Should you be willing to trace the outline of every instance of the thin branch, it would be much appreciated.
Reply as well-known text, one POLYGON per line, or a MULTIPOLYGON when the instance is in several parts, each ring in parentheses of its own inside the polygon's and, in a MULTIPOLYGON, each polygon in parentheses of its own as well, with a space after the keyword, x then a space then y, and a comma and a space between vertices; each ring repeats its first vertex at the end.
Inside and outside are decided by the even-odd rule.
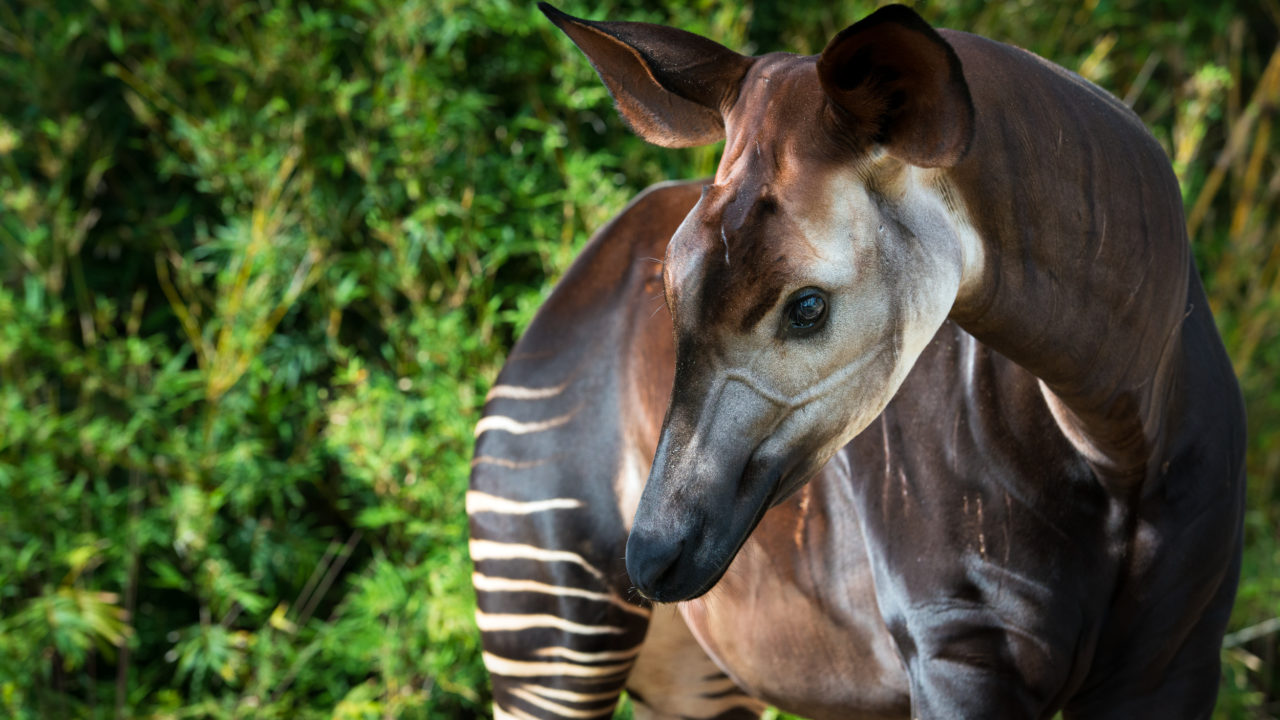
POLYGON ((1227 649, 1236 647, 1268 635, 1280 632, 1280 616, 1262 622, 1227 635, 1223 639, 1222 648, 1227 649))

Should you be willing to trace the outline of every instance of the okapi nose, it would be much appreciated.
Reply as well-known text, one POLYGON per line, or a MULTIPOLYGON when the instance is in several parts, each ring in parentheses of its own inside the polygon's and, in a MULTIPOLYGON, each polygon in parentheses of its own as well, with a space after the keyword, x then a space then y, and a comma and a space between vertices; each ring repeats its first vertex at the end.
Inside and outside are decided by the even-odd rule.
POLYGON ((663 601, 663 594, 659 586, 660 581, 673 567, 680 556, 683 546, 683 541, 668 541, 633 530, 628 539, 625 556, 627 570, 633 584, 642 595, 651 600, 663 601))

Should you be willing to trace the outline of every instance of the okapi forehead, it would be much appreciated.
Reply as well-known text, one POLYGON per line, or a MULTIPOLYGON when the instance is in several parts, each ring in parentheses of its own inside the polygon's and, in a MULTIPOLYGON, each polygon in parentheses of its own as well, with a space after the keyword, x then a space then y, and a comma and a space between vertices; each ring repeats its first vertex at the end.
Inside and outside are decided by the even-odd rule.
POLYGON ((703 328, 722 327, 745 333, 751 330, 796 282, 804 263, 813 253, 798 230, 793 212, 812 212, 810 200, 843 149, 828 139, 822 124, 824 101, 813 58, 778 53, 760 57, 742 82, 737 101, 726 119, 727 141, 714 184, 706 188, 702 198, 668 248, 667 285, 676 310, 676 321, 698 322, 703 328), (815 152, 828 162, 813 166, 815 152))
POLYGON ((725 328, 744 333, 750 331, 778 301, 779 297, 798 275, 798 268, 807 254, 804 240, 798 237, 795 224, 781 208, 779 199, 768 185, 759 182, 736 186, 713 185, 705 188, 702 199, 669 245, 666 263, 667 291, 674 306, 676 324, 695 323, 704 328, 725 328))

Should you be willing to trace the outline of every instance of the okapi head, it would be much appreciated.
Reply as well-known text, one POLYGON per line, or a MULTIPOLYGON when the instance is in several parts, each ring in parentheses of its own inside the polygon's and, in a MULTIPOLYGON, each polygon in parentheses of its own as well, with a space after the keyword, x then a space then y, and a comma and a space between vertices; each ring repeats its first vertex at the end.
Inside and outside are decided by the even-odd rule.
POLYGON ((665 297, 675 327, 677 363, 673 391, 649 480, 642 494, 625 554, 629 574, 641 593, 664 603, 697 597, 716 583, 767 509, 793 493, 885 408, 917 358, 977 275, 982 251, 955 206, 945 170, 963 159, 974 132, 974 110, 959 60, 951 47, 914 12, 902 6, 888 6, 837 34, 817 58, 778 53, 749 58, 689 32, 651 24, 581 21, 542 3, 541 9, 589 58, 630 126, 649 142, 674 148, 727 140, 716 176, 669 243, 664 264, 665 297))

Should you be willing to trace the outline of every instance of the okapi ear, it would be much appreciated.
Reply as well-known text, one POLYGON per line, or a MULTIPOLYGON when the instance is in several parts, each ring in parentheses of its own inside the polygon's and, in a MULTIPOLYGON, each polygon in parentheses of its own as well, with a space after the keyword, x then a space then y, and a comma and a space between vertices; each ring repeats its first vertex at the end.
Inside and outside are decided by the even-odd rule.
POLYGON ((955 164, 965 155, 974 132, 974 109, 960 61, 952 47, 929 25, 912 10, 899 4, 882 8, 836 35, 823 51, 816 66, 820 81, 833 110, 839 132, 878 143, 899 160, 922 167, 947 167, 955 164))
POLYGON ((566 33, 588 58, 613 97, 620 113, 636 133, 649 142, 666 147, 685 147, 708 144, 723 138, 725 133, 723 115, 735 100, 740 81, 752 60, 703 37, 677 29, 647 23, 587 21, 570 16, 541 1, 538 8, 558 27, 566 33))

